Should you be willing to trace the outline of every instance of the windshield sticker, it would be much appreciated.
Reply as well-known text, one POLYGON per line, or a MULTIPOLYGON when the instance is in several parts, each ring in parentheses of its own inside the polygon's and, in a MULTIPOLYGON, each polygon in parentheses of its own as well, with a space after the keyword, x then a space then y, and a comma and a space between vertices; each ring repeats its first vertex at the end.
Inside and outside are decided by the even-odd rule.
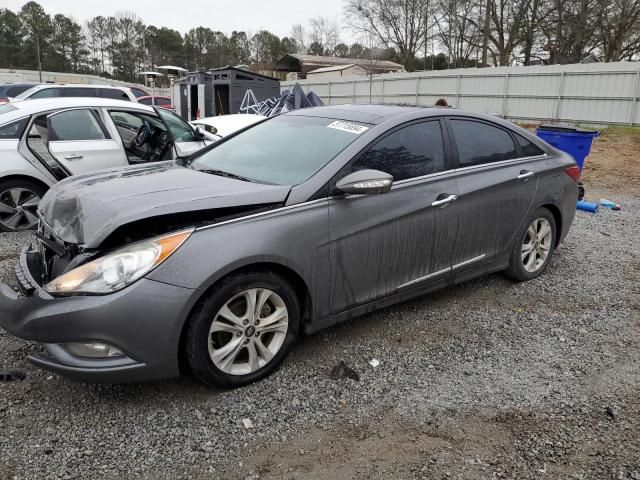
POLYGON ((356 123, 345 121, 335 121, 330 124, 326 126, 329 128, 332 128, 359 135, 368 130, 369 127, 362 126, 356 123))

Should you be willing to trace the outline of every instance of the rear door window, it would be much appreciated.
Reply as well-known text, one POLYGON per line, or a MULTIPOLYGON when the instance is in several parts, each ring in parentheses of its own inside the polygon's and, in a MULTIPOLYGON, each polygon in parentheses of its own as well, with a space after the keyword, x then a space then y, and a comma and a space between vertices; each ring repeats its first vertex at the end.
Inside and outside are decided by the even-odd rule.
POLYGON ((146 97, 148 98, 139 98, 137 102, 145 105, 151 105, 152 101, 150 97, 146 97))
POLYGON ((49 141, 55 141, 101 140, 108 138, 94 110, 84 109, 66 111, 54 114, 50 118, 50 122, 49 141))
POLYGON ((156 98, 155 101, 155 105, 162 106, 169 106, 171 105, 171 101, 170 99, 162 98, 156 98))
POLYGON ((444 147, 441 126, 439 120, 434 120, 415 124, 401 128, 388 135, 371 147, 353 163, 351 170, 356 171, 366 169, 378 170, 392 175, 396 181, 418 177, 440 172, 445 170, 445 160, 444 147))
POLYGON ((62 89, 65 97, 95 97, 96 93, 95 88, 83 87, 71 87, 62 89))
POLYGON ((508 160, 518 158, 516 147, 511 136, 507 131, 484 122, 452 118, 450 124, 458 151, 459 167, 464 167, 508 160))
POLYGON ((30 85, 24 85, 22 86, 17 86, 9 87, 7 91, 7 97, 15 97, 25 91, 33 87, 30 85))

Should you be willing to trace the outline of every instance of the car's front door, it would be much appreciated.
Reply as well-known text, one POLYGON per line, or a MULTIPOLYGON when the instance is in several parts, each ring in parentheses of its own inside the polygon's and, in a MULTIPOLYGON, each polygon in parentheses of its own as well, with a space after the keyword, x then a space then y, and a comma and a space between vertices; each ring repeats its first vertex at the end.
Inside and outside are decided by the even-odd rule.
POLYGON ((383 171, 394 176, 394 184, 390 192, 373 195, 340 195, 330 198, 329 211, 331 278, 331 306, 334 313, 383 297, 428 284, 446 277, 450 270, 452 249, 458 225, 458 208, 455 199, 459 192, 453 173, 450 169, 448 145, 443 141, 443 123, 436 119, 403 126, 388 134, 361 154, 344 171, 345 175, 357 170, 370 169, 383 171))
POLYGON ((460 271, 489 260, 504 251, 530 209, 537 187, 539 166, 535 165, 544 153, 533 145, 534 152, 528 152, 515 141, 520 136, 492 123, 456 117, 447 119, 458 159, 457 179, 460 190, 459 206, 460 216, 459 228, 453 255, 453 271, 460 271))
POLYGON ((153 107, 158 114, 170 133, 174 141, 174 145, 176 157, 180 158, 187 157, 213 142, 209 139, 197 139, 195 129, 180 117, 167 109, 153 107))
POLYGON ((90 108, 79 108, 60 111, 46 116, 46 129, 48 133, 47 147, 52 156, 73 175, 102 169, 127 165, 126 156, 119 141, 113 139, 103 124, 98 112, 90 108))

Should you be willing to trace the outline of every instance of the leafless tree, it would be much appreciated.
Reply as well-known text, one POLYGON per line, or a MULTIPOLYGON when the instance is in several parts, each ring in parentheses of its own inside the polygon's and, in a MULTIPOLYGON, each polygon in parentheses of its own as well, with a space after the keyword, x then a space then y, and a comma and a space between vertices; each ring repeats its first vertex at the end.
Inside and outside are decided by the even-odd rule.
POLYGON ((371 35, 387 48, 392 48, 396 50, 403 64, 408 65, 413 61, 419 49, 423 48, 426 29, 426 14, 429 0, 348 0, 345 9, 348 24, 358 33, 371 35))
POLYGON ((310 29, 309 38, 310 44, 316 44, 319 51, 326 55, 332 55, 336 46, 339 41, 339 34, 337 22, 329 18, 320 16, 310 19, 309 23, 310 29))
POLYGON ((640 0, 599 0, 598 11, 598 33, 600 45, 604 61, 618 61, 624 59, 631 60, 640 49, 640 0))

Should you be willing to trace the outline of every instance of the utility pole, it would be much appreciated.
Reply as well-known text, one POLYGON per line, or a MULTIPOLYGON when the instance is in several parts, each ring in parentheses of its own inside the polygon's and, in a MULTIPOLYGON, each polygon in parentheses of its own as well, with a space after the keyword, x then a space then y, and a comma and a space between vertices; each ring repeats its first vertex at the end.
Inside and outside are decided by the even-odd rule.
POLYGON ((487 0, 486 7, 484 23, 484 30, 483 47, 482 60, 483 66, 487 66, 487 61, 488 41, 490 21, 491 6, 491 0, 487 0))
POLYGON ((427 63, 428 41, 428 12, 429 4, 428 0, 427 1, 425 11, 424 42, 424 70, 428 69, 427 68, 427 63))
POLYGON ((36 46, 37 64, 39 75, 39 82, 42 83, 42 73, 41 58, 40 49, 39 38, 39 34, 36 33, 36 39, 35 37, 36 42, 36 46))

